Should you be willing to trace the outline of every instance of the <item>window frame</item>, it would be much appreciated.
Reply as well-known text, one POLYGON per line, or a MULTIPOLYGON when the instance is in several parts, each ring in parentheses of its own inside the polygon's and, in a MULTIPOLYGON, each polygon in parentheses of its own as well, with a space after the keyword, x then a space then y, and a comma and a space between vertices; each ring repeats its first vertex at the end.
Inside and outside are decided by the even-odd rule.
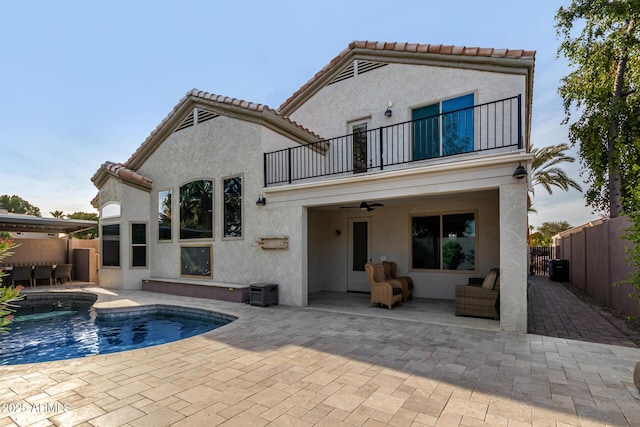
POLYGON ((356 174, 363 173, 368 171, 372 153, 369 140, 372 129, 372 122, 371 115, 354 120, 347 121, 347 133, 350 137, 350 141, 348 150, 349 158, 352 168, 351 173, 356 174), (357 157, 357 151, 361 154, 357 157))
POLYGON ((167 188, 169 189, 160 190, 156 193, 157 195, 157 214, 156 218, 157 222, 157 243, 171 243, 173 240, 173 232, 174 216, 173 214, 174 210, 173 203, 175 198, 173 197, 174 192, 172 188, 167 188), (160 195, 161 194, 166 192, 168 192, 169 197, 171 198, 170 205, 170 215, 169 219, 170 223, 169 228, 169 239, 161 239, 160 225, 161 223, 160 219, 161 209, 160 202, 161 204, 160 195))
POLYGON ((244 240, 244 178, 244 174, 240 173, 223 177, 221 178, 222 184, 221 195, 221 199, 222 212, 221 219, 222 228, 221 232, 222 240, 228 241, 229 240, 244 240), (225 200, 225 181, 236 178, 240 178, 240 236, 226 236, 226 208, 227 204, 225 200))
POLYGON ((477 273, 479 270, 479 260, 478 253, 479 241, 478 224, 479 222, 477 209, 465 209, 467 210, 443 211, 420 213, 411 214, 409 218, 409 267, 410 271, 421 272, 436 272, 450 274, 467 274, 471 272, 477 273), (474 222, 474 241, 473 248, 474 254, 473 269, 460 270, 444 269, 443 249, 445 245, 444 230, 444 216, 460 215, 461 214, 472 214, 474 222), (413 236, 413 219, 422 217, 439 217, 439 268, 424 268, 414 267, 414 249, 413 236))
POLYGON ((417 106, 411 107, 412 134, 411 151, 411 158, 415 161, 425 160, 439 158, 457 154, 473 153, 476 149, 476 132, 477 128, 475 108, 478 95, 476 91, 473 91, 465 93, 451 96, 417 106), (446 134, 447 130, 445 124, 449 121, 453 122, 460 120, 460 116, 447 116, 451 113, 460 111, 459 107, 446 111, 443 105, 454 102, 471 96, 471 105, 460 109, 465 112, 465 118, 464 123, 466 128, 465 135, 470 131, 471 140, 470 143, 470 151, 450 152, 451 148, 445 143, 449 139, 446 134), (414 113, 428 108, 437 109, 437 113, 431 113, 425 118, 415 118, 414 113), (428 119, 427 118, 431 119, 424 122, 425 129, 416 130, 417 121, 428 119), (435 128, 436 134, 431 135, 432 138, 437 138, 437 141, 429 140, 429 128, 435 128), (418 133, 424 134, 425 141, 418 140, 416 135, 418 133), (437 155, 430 154, 429 146, 437 149, 437 155), (422 153, 424 147, 424 155, 416 153, 422 153), (466 115, 470 113, 470 118, 466 115), (437 121, 432 119, 437 117, 437 121), (425 144, 423 148, 421 144, 425 144))
POLYGON ((200 279, 213 279, 213 244, 195 244, 181 244, 179 254, 179 267, 180 277, 200 279), (207 275, 183 274, 183 260, 185 253, 184 251, 189 249, 204 249, 208 250, 209 260, 209 274, 207 275))
POLYGON ((114 269, 121 269, 122 262, 121 261, 122 256, 122 251, 121 226, 120 222, 109 222, 100 224, 100 229, 101 253, 100 260, 101 268, 114 269), (104 245, 106 241, 114 241, 117 239, 105 239, 104 227, 114 226, 118 226, 117 242, 117 265, 107 265, 103 263, 107 257, 105 255, 107 252, 104 245))
POLYGON ((178 189, 178 242, 184 242, 215 241, 215 235, 215 179, 211 178, 194 178, 181 184, 178 189), (206 181, 211 183, 211 210, 210 208, 211 223, 210 236, 188 238, 190 237, 183 237, 182 230, 183 230, 182 199, 182 188, 187 185, 194 182, 198 182, 199 181, 206 181))
POLYGON ((130 237, 129 244, 130 248, 129 259, 129 267, 132 269, 149 269, 149 229, 148 222, 140 221, 130 221, 129 224, 130 237), (145 247, 145 258, 144 265, 133 265, 134 258, 133 254, 134 248, 145 247), (134 243, 134 234, 133 227, 136 225, 143 225, 145 229, 145 236, 144 234, 145 242, 143 243, 134 243))

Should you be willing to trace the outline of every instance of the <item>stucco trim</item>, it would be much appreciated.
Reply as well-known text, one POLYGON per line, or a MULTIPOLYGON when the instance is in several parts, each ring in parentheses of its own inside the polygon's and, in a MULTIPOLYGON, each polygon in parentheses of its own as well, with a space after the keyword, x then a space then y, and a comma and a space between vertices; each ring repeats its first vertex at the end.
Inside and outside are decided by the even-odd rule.
POLYGON ((321 181, 316 181, 272 187, 265 187, 261 190, 265 196, 301 192, 342 185, 359 184, 384 180, 390 180, 434 173, 439 173, 457 171, 474 168, 500 165, 519 162, 530 164, 533 159, 533 155, 522 151, 509 154, 504 154, 484 156, 478 156, 471 159, 462 160, 455 162, 449 162, 440 164, 378 172, 369 174, 359 174, 341 178, 334 178, 321 181))

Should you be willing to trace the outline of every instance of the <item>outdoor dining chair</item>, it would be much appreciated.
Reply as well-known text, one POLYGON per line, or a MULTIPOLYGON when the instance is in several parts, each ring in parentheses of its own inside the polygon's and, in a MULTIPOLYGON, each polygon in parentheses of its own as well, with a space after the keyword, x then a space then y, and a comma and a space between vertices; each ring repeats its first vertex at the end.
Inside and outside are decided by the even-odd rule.
POLYGON ((65 279, 70 282, 71 280, 71 276, 72 264, 58 264, 54 271, 54 284, 57 284, 59 280, 62 285, 65 279))
POLYGON ((51 265, 39 265, 34 268, 33 274, 33 286, 37 285, 37 280, 48 280, 51 287, 52 283, 52 276, 53 270, 51 265))
POLYGON ((13 266, 10 277, 11 285, 15 287, 15 282, 24 281, 29 281, 29 283, 33 288, 34 284, 32 278, 32 266, 13 266))

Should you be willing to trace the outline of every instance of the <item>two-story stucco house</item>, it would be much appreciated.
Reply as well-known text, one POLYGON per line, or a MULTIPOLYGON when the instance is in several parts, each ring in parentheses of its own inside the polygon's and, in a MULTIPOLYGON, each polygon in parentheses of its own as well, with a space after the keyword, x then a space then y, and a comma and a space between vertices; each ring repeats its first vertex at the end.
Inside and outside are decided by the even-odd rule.
POLYGON ((399 43, 353 42, 277 109, 195 90, 188 93, 124 164, 104 163, 92 179, 99 191, 96 203, 100 210, 102 249, 101 286, 139 290, 149 278, 184 283, 243 285, 255 283, 278 283, 280 304, 305 306, 311 293, 325 290, 343 292, 369 290, 363 266, 367 261, 395 260, 400 274, 413 277, 415 297, 453 299, 455 285, 467 283, 468 277, 485 275, 492 267, 500 267, 500 319, 501 329, 526 332, 527 216, 528 180, 521 171, 529 169, 532 157, 528 152, 535 52, 399 43))

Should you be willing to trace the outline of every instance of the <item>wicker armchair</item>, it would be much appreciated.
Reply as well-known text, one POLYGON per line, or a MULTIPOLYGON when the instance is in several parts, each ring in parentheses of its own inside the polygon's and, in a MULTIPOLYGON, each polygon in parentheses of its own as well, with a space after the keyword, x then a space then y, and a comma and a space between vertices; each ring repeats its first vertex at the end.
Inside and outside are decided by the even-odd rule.
POLYGON ((495 268, 490 270, 486 277, 481 281, 470 279, 468 285, 457 285, 455 289, 455 316, 466 316, 490 318, 499 320, 499 297, 500 285, 499 270, 495 268))
POLYGON ((385 269, 385 279, 392 279, 400 281, 402 285, 402 293, 404 302, 408 301, 408 299, 412 297, 413 287, 414 287, 412 278, 408 276, 397 277, 397 264, 392 261, 383 261, 382 263, 385 269))
POLYGON ((381 264, 366 263, 365 268, 371 291, 371 295, 370 306, 377 304, 385 305, 391 310, 394 304, 402 300, 402 285, 399 281, 391 279, 385 279, 385 275, 384 266, 381 264))

